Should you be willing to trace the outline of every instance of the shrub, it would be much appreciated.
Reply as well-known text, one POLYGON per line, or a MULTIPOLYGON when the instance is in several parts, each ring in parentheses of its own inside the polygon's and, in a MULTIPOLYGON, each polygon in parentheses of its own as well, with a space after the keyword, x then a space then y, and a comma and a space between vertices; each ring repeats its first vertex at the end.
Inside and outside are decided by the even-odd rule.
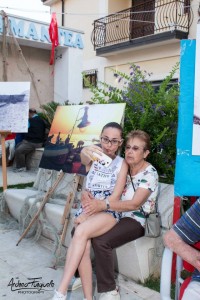
POLYGON ((148 74, 146 71, 142 71, 139 66, 133 65, 130 66, 130 74, 128 74, 113 70, 113 75, 118 81, 122 87, 118 88, 110 85, 105 82, 99 82, 97 87, 90 87, 93 94, 92 97, 92 102, 97 104, 104 103, 126 103, 124 125, 124 132, 125 134, 134 129, 138 129, 146 131, 151 136, 151 153, 148 160, 156 167, 160 176, 160 181, 169 183, 173 183, 174 179, 176 148, 177 118, 179 88, 178 83, 174 85, 169 84, 178 68, 178 64, 173 67, 173 68, 169 75, 162 82, 157 90, 151 85, 151 78, 152 74, 148 74))

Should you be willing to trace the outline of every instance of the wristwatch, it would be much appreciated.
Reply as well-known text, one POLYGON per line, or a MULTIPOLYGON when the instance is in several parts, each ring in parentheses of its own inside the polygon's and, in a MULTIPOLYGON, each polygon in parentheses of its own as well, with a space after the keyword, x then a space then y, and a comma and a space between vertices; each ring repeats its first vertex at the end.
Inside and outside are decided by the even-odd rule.
POLYGON ((105 199, 106 205, 107 207, 105 208, 110 209, 110 205, 109 200, 108 198, 105 199))

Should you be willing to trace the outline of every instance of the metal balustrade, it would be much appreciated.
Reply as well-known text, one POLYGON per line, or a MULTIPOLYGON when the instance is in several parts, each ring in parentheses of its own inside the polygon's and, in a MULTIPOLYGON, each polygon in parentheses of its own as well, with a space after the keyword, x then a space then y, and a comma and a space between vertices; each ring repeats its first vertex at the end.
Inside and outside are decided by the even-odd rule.
POLYGON ((189 33, 189 29, 193 19, 193 13, 190 4, 190 0, 148 0, 121 11, 96 20, 94 22, 94 27, 91 38, 95 50, 98 48, 109 46, 133 40, 138 38, 165 32, 181 31, 188 34, 189 33))

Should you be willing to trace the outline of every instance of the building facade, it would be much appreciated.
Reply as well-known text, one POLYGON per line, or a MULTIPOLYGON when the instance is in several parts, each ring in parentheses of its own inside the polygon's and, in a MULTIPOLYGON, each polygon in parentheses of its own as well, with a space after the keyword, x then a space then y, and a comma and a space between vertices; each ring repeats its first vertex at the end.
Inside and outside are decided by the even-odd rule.
MULTIPOLYGON (((138 65, 149 73, 152 73, 151 80, 158 82, 162 81, 169 73, 173 67, 180 59, 180 40, 185 39, 196 39, 196 28, 198 17, 198 12, 199 2, 196 0, 151 0, 146 1, 142 0, 86 0, 83 5, 81 0, 42 0, 43 3, 50 6, 52 12, 56 12, 59 23, 66 26, 73 27, 83 30, 85 34, 85 47, 83 53, 83 71, 87 74, 91 74, 91 80, 105 81, 114 85, 117 84, 112 72, 110 68, 119 70, 123 72, 129 72, 129 68, 131 63, 138 65)), ((89 89, 83 88, 83 97, 84 101, 90 100, 90 94, 89 89)), ((179 71, 174 77, 179 79, 179 71)))
POLYGON ((43 104, 53 101, 61 103, 68 101, 78 104, 82 101, 82 67, 84 43, 83 38, 83 31, 68 28, 61 26, 58 28, 59 32, 59 45, 55 51, 55 62, 53 66, 50 65, 51 47, 51 41, 49 35, 49 24, 21 17, 7 14, 1 11, 0 18, 0 45, 1 49, 0 54, 0 81, 31 81, 30 106, 38 108, 43 104))

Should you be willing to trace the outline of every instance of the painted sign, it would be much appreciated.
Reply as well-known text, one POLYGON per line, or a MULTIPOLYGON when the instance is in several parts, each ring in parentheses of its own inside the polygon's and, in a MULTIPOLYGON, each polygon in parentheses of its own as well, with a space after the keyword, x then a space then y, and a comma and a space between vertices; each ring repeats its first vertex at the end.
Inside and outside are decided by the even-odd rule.
POLYGON ((195 75, 194 94, 194 109, 193 124, 193 128, 192 147, 192 154, 195 155, 200 155, 200 86, 199 81, 200 83, 200 24, 197 24, 196 46, 196 50, 195 67, 195 75))
MULTIPOLYGON (((45 24, 31 21, 14 17, 8 16, 8 19, 10 23, 10 27, 14 36, 17 38, 19 38, 27 40, 31 40, 36 42, 40 42, 44 43, 51 44, 51 42, 49 36, 49 26, 45 24)), ((61 46, 78 48, 79 49, 83 49, 84 47, 82 38, 82 34, 68 29, 62 28, 58 28, 59 34, 59 45, 61 46)), ((0 34, 3 34, 3 23, 2 16, 0 16, 0 34)))
MULTIPOLYGON (((195 66, 195 60, 196 40, 182 40, 181 43, 180 70, 180 86, 179 109, 178 123, 177 144, 176 169, 175 170, 175 196, 200 196, 200 155, 192 155, 192 139, 193 123, 194 101, 194 88, 195 66)), ((199 135, 197 140, 200 140, 199 135)))

